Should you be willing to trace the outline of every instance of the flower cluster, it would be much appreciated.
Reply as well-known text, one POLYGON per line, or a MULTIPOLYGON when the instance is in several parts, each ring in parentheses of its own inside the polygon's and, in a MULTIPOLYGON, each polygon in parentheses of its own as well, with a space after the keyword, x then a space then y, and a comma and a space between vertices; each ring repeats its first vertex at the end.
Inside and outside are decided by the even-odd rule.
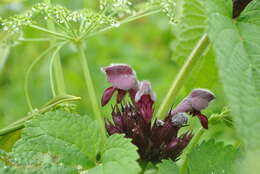
POLYGON ((154 109, 153 105, 156 100, 156 96, 152 89, 149 81, 137 81, 135 72, 130 66, 123 64, 117 64, 102 68, 102 70, 106 75, 108 81, 113 85, 104 91, 101 101, 101 105, 104 106, 111 100, 112 96, 116 93, 116 103, 112 108, 112 117, 113 121, 106 121, 106 128, 109 135, 116 134, 125 134, 126 137, 131 138, 133 143, 137 146, 141 159, 154 162, 158 162, 164 159, 168 159, 177 160, 182 151, 188 144, 193 136, 191 132, 187 132, 181 135, 178 135, 179 130, 187 124, 188 118, 188 114, 198 117, 203 127, 207 129, 208 127, 208 122, 207 117, 202 114, 201 110, 205 109, 208 105, 215 97, 213 93, 207 90, 201 89, 194 89, 175 109, 171 109, 164 120, 156 120, 152 124, 154 109), (122 101, 127 94, 129 94, 131 101, 130 103, 122 104, 122 101))
POLYGON ((131 8, 132 3, 128 0, 101 0, 100 3, 100 10, 108 12, 108 14, 114 16, 114 15, 120 17, 120 18, 124 16, 124 15, 128 15, 133 13, 134 12, 131 8))
POLYGON ((32 12, 30 11, 29 11, 25 12, 25 13, 21 15, 17 15, 9 17, 6 19, 2 19, 1 22, 1 27, 3 31, 7 31, 9 33, 16 33, 20 31, 21 27, 26 26, 32 23, 31 19, 32 15, 32 12))
POLYGON ((113 18, 93 11, 88 9, 84 9, 75 11, 71 11, 68 9, 62 6, 58 5, 51 6, 44 3, 41 3, 37 4, 32 8, 35 13, 40 13, 40 14, 45 16, 44 19, 50 19, 54 21, 56 23, 61 25, 65 24, 64 26, 65 28, 69 24, 74 27, 79 26, 83 31, 80 32, 84 32, 84 28, 85 30, 90 24, 95 23, 103 25, 105 24, 108 25, 113 25, 117 21, 113 18), (78 24, 80 25, 75 25, 78 24))
POLYGON ((176 2, 171 0, 163 0, 165 1, 161 2, 161 4, 163 11, 167 16, 169 19, 170 24, 172 24, 176 23, 175 16, 176 2))
POLYGON ((119 25, 118 21, 113 17, 105 14, 101 12, 95 12, 91 10, 87 9, 78 10, 76 11, 72 11, 62 6, 58 5, 49 5, 45 3, 39 3, 34 5, 31 9, 27 11, 23 14, 14 16, 10 16, 10 17, 5 19, 1 19, 0 27, 3 31, 7 31, 11 33, 15 33, 21 30, 22 27, 27 26, 33 23, 37 22, 33 20, 37 15, 37 20, 41 18, 44 20, 52 20, 61 29, 66 32, 72 30, 70 29, 75 29, 75 31, 84 32, 88 29, 88 27, 93 25, 97 28, 102 28, 105 26, 109 26, 118 27, 119 25))

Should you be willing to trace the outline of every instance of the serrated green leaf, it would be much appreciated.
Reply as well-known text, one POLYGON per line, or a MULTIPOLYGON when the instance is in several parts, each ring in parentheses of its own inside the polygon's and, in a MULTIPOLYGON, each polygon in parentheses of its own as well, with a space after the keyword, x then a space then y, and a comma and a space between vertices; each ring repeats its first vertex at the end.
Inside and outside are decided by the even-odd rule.
POLYGON ((176 164, 177 163, 175 163, 171 160, 163 160, 162 162, 157 165, 158 169, 158 173, 156 174, 179 174, 179 170, 176 164))
POLYGON ((123 138, 123 135, 120 135, 117 134, 110 136, 105 145, 103 150, 101 154, 101 160, 99 165, 95 168, 94 168, 87 172, 90 174, 120 174, 124 173, 131 174, 138 174, 141 170, 136 160, 139 158, 139 157, 136 151, 137 147, 132 144, 130 139, 123 138))
POLYGON ((124 138, 124 135, 114 135, 108 138, 108 139, 103 146, 100 142, 99 129, 95 122, 86 116, 82 116, 61 111, 54 112, 50 112, 42 115, 38 115, 26 123, 22 134, 22 138, 14 145, 12 152, 8 154, 8 159, 3 159, 3 166, 1 170, 6 173, 23 174, 31 173, 35 174, 58 173, 76 173, 80 172, 84 173, 113 174, 120 174, 126 171, 130 174, 138 174, 141 170, 137 161, 139 157, 137 151, 137 147, 132 144, 130 139, 124 138), (100 160, 97 161, 98 156, 100 156, 100 160))
POLYGON ((215 13, 218 13, 224 16, 226 16, 230 18, 232 17, 232 12, 233 2, 230 0, 206 0, 205 3, 206 8, 207 6, 206 10, 208 15, 215 13))
POLYGON ((210 37, 215 49, 217 56, 219 68, 219 74, 222 81, 225 93, 230 104, 231 112, 234 119, 238 137, 242 140, 246 150, 245 156, 240 164, 236 166, 237 172, 242 174, 247 173, 259 173, 260 169, 255 162, 260 160, 259 156, 260 146, 260 135, 256 130, 260 129, 259 115, 260 115, 260 67, 260 40, 258 36, 260 35, 260 20, 259 16, 260 8, 259 1, 254 1, 243 11, 237 22, 219 13, 212 14, 210 18, 210 37))
POLYGON ((234 23, 232 19, 226 17, 219 14, 213 14, 210 19, 210 38, 214 45, 218 60, 219 70, 219 74, 223 84, 224 90, 229 101, 232 115, 234 115, 234 119, 236 123, 238 134, 240 137, 249 148, 259 148, 260 142, 260 135, 255 130, 260 130, 259 114, 260 116, 260 92, 260 41, 259 37, 260 32, 260 28, 256 25, 242 22, 234 23))
POLYGON ((198 41, 204 33, 206 29, 207 23, 206 24, 207 17, 205 11, 205 9, 201 0, 179 0, 177 4, 180 4, 181 11, 179 16, 176 21, 180 22, 175 26, 174 25, 174 30, 177 40, 174 42, 176 43, 173 49, 174 54, 173 57, 174 59, 178 59, 179 62, 183 62, 185 59, 190 53, 198 41))
POLYGON ((187 159, 188 157, 188 169, 190 174, 221 174, 223 173, 232 174, 233 166, 234 163, 238 156, 238 150, 231 146, 225 146, 224 143, 216 142, 213 140, 211 140, 207 142, 204 142, 200 145, 199 145, 192 149, 192 151, 188 154, 187 159))
POLYGON ((74 114, 58 111, 55 112, 50 112, 43 115, 39 115, 30 121, 27 122, 21 138, 14 146, 12 154, 13 153, 15 160, 18 164, 34 164, 38 162, 42 163, 42 159, 39 160, 43 155, 50 154, 55 161, 67 165, 80 165, 87 168, 94 166, 96 161, 96 156, 100 149, 100 139, 98 127, 95 121, 91 120, 88 116, 82 116, 74 114))

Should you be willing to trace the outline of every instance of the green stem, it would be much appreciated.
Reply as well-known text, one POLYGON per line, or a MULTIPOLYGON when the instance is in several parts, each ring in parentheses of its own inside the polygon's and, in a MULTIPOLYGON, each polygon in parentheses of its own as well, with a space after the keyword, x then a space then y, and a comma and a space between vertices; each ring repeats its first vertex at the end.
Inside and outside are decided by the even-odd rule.
MULTIPOLYGON (((61 62, 59 53, 57 52, 54 58, 54 67, 53 65, 54 70, 54 74, 56 83, 57 91, 57 95, 61 95, 66 94, 66 91, 64 77, 61 62)), ((56 29, 54 23, 51 21, 47 21, 48 29, 55 32, 56 29)), ((51 45, 55 44, 57 42, 55 38, 52 39, 51 45)), ((45 0, 46 3, 50 5, 51 5, 51 0, 45 0)), ((67 37, 65 38, 70 38, 69 36, 65 35, 63 35, 67 37)))
POLYGON ((195 66, 197 62, 209 44, 209 40, 207 34, 204 34, 201 38, 197 43, 191 53, 182 67, 176 78, 173 82, 169 90, 160 107, 157 113, 156 117, 159 119, 161 119, 165 117, 168 111, 172 104, 173 100, 177 98, 179 92, 183 86, 190 73, 195 66))
POLYGON ((72 38, 66 35, 52 31, 45 28, 42 28, 42 27, 31 24, 30 27, 44 32, 51 34, 58 37, 62 39, 66 39, 65 38, 68 40, 72 40, 72 38))
MULTIPOLYGON (((54 97, 56 96, 55 85, 54 86, 53 73, 53 68, 54 62, 56 59, 54 58, 57 58, 57 55, 59 51, 66 43, 66 42, 57 47, 55 51, 54 51, 50 62, 50 66, 49 68, 50 74, 49 72, 50 76, 50 81, 52 93, 54 97)), ((59 92, 62 93, 62 91, 59 92)))
POLYGON ((7 127, 0 130, 0 136, 8 134, 24 127, 24 123, 32 118, 36 115, 38 114, 42 114, 46 112, 51 110, 51 109, 55 107, 59 104, 66 102, 74 101, 79 100, 80 100, 80 97, 77 97, 69 95, 62 95, 64 96, 59 96, 53 99, 45 105, 39 110, 33 113, 28 116, 21 119, 11 124, 7 127))
POLYGON ((42 42, 51 41, 51 39, 49 38, 23 38, 19 39, 19 41, 24 42, 42 42))
POLYGON ((45 56, 49 53, 50 53, 52 49, 56 47, 56 46, 60 44, 58 43, 50 47, 43 52, 35 59, 34 60, 27 70, 26 73, 25 77, 24 90, 27 103, 31 112, 33 109, 32 103, 29 95, 29 77, 33 67, 45 56))
POLYGON ((103 140, 107 139, 106 138, 106 132, 104 126, 104 121, 101 115, 101 114, 95 91, 92 78, 89 70, 89 66, 87 60, 82 43, 78 43, 77 45, 79 53, 80 63, 82 67, 85 80, 86 85, 88 90, 88 94, 90 98, 91 103, 93 112, 97 121, 98 121, 102 136, 103 140))

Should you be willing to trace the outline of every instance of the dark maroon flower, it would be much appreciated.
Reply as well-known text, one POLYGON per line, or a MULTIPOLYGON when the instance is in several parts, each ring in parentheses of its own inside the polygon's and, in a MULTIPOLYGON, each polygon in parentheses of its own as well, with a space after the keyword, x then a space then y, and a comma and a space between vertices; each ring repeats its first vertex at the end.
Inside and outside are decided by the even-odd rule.
POLYGON ((112 109, 112 116, 113 122, 109 121, 106 121, 106 128, 109 135, 116 134, 125 134, 126 137, 131 138, 133 143, 137 146, 141 159, 154 162, 155 163, 160 161, 163 159, 168 159, 177 160, 183 150, 189 143, 193 135, 190 131, 179 135, 179 130, 187 124, 188 120, 188 114, 196 116, 199 118, 201 123, 204 128, 208 128, 208 122, 207 117, 203 115, 200 111, 206 108, 211 100, 215 98, 214 94, 207 90, 201 89, 196 89, 191 92, 189 96, 184 99, 175 109, 170 110, 167 116, 164 120, 157 120, 153 123, 151 122, 154 110, 153 105, 155 101, 155 95, 152 89, 149 81, 142 81, 138 83, 134 71, 127 65, 123 65, 119 64, 110 66, 103 69, 108 78, 108 81, 112 83, 112 87, 107 88, 104 93, 101 102, 103 106, 109 102, 114 92, 117 91, 117 104, 112 109), (131 103, 120 104, 127 93, 129 93, 131 103))
POLYGON ((148 122, 152 119, 153 111, 153 105, 155 101, 155 93, 152 91, 150 82, 145 80, 146 81, 142 81, 139 85, 139 88, 135 96, 135 101, 136 105, 139 109, 139 110, 146 121, 148 122))

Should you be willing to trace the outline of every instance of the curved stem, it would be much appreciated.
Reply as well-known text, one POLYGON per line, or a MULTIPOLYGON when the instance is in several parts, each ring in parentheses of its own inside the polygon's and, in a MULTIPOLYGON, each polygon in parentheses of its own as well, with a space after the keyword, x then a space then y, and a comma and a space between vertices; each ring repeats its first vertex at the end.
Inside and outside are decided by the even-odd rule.
POLYGON ((101 115, 101 114, 95 91, 92 78, 91 79, 91 75, 89 71, 89 66, 87 60, 82 43, 78 43, 77 46, 78 48, 80 61, 82 68, 85 80, 86 85, 88 90, 88 94, 90 98, 92 108, 95 118, 97 121, 101 131, 103 141, 104 140, 106 139, 106 132, 104 126, 104 121, 101 115))
POLYGON ((34 60, 31 64, 26 72, 24 87, 24 90, 27 103, 29 107, 30 111, 34 110, 33 109, 32 103, 29 95, 29 89, 28 85, 29 81, 29 77, 32 69, 41 59, 49 53, 50 53, 52 49, 56 47, 56 46, 60 44, 58 42, 57 44, 52 46, 53 47, 50 47, 43 52, 35 59, 34 60))
POLYGON ((60 46, 57 47, 55 51, 54 51, 50 62, 49 73, 50 78, 51 90, 54 97, 56 96, 54 81, 53 76, 53 67, 55 59, 56 58, 59 51, 67 42, 62 43, 60 46))
MULTIPOLYGON (((57 52, 54 58, 55 58, 54 63, 54 71, 55 79, 57 87, 57 94, 60 95, 66 94, 66 91, 64 77, 61 62, 59 53, 57 52)), ((54 23, 52 21, 48 20, 47 23, 48 29, 56 33, 56 29, 54 23)), ((57 41, 54 37, 52 41, 51 40, 51 45, 55 44, 57 41)), ((49 5, 51 5, 51 0, 45 0, 45 2, 49 5)), ((73 39, 69 36, 65 35, 67 37, 64 37, 69 39, 69 40, 73 39)))
POLYGON ((209 40, 207 34, 204 34, 198 42, 194 48, 184 64, 181 69, 176 78, 173 82, 168 92, 159 109, 156 116, 159 119, 161 119, 165 117, 168 111, 172 104, 172 101, 177 98, 178 94, 179 90, 180 91, 184 84, 186 79, 188 78, 189 74, 195 66, 197 61, 201 56, 209 44, 209 40))

